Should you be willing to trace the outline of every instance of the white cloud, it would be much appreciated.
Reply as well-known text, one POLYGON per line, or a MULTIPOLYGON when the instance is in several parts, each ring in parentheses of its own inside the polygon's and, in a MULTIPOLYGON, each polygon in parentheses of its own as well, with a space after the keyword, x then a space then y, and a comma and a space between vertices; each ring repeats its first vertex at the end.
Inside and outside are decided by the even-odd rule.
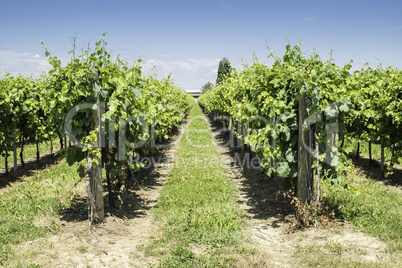
POLYGON ((155 67, 155 72, 159 78, 165 78, 171 73, 175 82, 185 90, 192 89, 200 89, 203 85, 209 81, 215 84, 217 69, 220 59, 191 58, 183 59, 155 59, 145 60, 143 68, 144 74, 153 74, 153 67, 155 67))
POLYGON ((32 53, 6 49, 0 49, 0 76, 4 75, 5 72, 11 73, 12 75, 16 76, 20 74, 28 76, 32 74, 37 75, 44 71, 50 70, 51 66, 47 62, 47 58, 41 56, 37 54, 32 53))
POLYGON ((402 30, 402 26, 396 26, 391 28, 394 30, 402 30))
MULTIPOLYGON (((150 75, 155 72, 159 78, 166 78, 170 73, 176 84, 177 84, 185 90, 192 89, 200 89, 203 85, 209 81, 215 84, 217 71, 220 59, 209 58, 195 58, 179 59, 169 55, 162 55, 153 59, 143 60, 143 73, 146 75, 150 75)), ((47 58, 30 52, 24 52, 0 48, 0 77, 4 75, 5 71, 15 76, 19 75, 19 74, 27 76, 33 74, 37 76, 42 72, 48 72, 51 68, 47 61, 47 58)), ((63 66, 69 59, 62 57, 57 57, 62 61, 63 66)))

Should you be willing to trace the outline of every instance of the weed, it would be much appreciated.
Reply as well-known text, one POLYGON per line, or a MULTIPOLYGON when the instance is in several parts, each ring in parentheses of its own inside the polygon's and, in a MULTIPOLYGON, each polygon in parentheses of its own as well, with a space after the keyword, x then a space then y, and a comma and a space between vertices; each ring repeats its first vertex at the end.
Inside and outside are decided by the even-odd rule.
POLYGON ((256 253, 256 249, 254 248, 250 248, 243 246, 242 246, 238 249, 238 253, 241 253, 252 254, 256 253))
POLYGON ((84 246, 81 246, 77 247, 77 250, 81 253, 86 253, 88 250, 88 248, 84 246))
MULTIPOLYGON (((335 213, 329 207, 325 205, 323 201, 316 199, 314 195, 311 201, 306 204, 301 203, 293 190, 289 190, 289 191, 282 193, 284 197, 290 199, 293 206, 295 210, 296 215, 295 220, 295 228, 299 229, 311 226, 315 226, 316 227, 325 225, 330 221, 334 219, 335 213)), ((324 193, 322 197, 326 197, 324 193)))
POLYGON ((301 267, 320 267, 324 268, 341 267, 348 267, 353 268, 358 267, 365 268, 388 267, 394 267, 386 261, 364 261, 360 259, 352 259, 346 254, 350 249, 344 245, 334 242, 328 242, 322 246, 313 246, 301 247, 296 250, 295 254, 297 261, 294 266, 301 267))
POLYGON ((331 252, 331 253, 335 253, 339 255, 341 255, 342 252, 346 250, 346 249, 342 244, 334 242, 327 241, 324 246, 324 248, 331 252))

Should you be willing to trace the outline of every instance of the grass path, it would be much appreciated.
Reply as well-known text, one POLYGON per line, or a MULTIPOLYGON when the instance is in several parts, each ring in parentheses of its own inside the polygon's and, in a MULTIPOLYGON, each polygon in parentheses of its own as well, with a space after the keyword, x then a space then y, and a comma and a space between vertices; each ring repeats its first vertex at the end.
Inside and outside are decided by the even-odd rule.
POLYGON ((161 255, 161 267, 217 267, 234 265, 237 261, 238 255, 249 250, 238 246, 243 236, 242 231, 244 215, 236 201, 236 197, 238 190, 234 182, 225 175, 225 169, 222 164, 220 154, 216 151, 208 125, 198 105, 195 105, 190 115, 188 126, 184 134, 176 159, 175 164, 162 191, 156 207, 153 212, 157 220, 162 224, 163 236, 149 245, 146 249, 148 255, 161 255))

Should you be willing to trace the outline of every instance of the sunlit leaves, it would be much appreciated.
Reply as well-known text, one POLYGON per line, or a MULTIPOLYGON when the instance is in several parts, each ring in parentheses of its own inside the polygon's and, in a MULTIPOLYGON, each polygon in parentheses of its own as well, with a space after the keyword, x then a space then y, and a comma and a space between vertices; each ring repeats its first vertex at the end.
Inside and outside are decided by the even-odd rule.
MULTIPOLYGON (((309 101, 307 124, 311 125, 315 124, 323 149, 332 147, 327 142, 328 129, 327 125, 333 123, 334 118, 340 118, 337 123, 342 130, 342 118, 351 109, 352 103, 347 95, 348 79, 350 66, 338 67, 330 61, 322 62, 318 55, 314 53, 308 57, 302 53, 300 45, 292 47, 288 45, 282 58, 277 57, 271 67, 265 66, 258 61, 254 61, 253 65, 244 67, 243 71, 239 72, 235 71, 225 82, 199 98, 200 103, 208 113, 214 113, 227 116, 246 125, 249 131, 245 142, 256 147, 257 154, 260 159, 262 167, 268 176, 278 175, 284 178, 291 179, 297 177, 298 107, 298 101, 304 94, 309 101), (258 116, 260 120, 251 119, 258 116), (263 120, 265 124, 260 124, 263 120)), ((335 153, 328 168, 339 165, 339 159, 335 153)))
MULTIPOLYGON (((106 48, 105 34, 103 34, 92 50, 90 46, 79 55, 75 50, 75 46, 70 53, 74 56, 64 67, 56 56, 52 56, 47 47, 41 42, 49 63, 53 67, 46 75, 36 80, 21 76, 14 78, 7 74, 0 80, 0 153, 11 149, 14 138, 23 135, 32 141, 48 139, 53 139, 57 134, 61 140, 66 135, 65 122, 68 113, 73 112, 71 135, 77 140, 85 144, 93 143, 98 139, 94 133, 95 125, 93 118, 93 112, 97 107, 97 95, 104 110, 101 115, 106 139, 111 139, 110 143, 114 148, 119 146, 118 140, 113 141, 109 134, 123 129, 128 141, 137 141, 142 139, 148 141, 144 146, 149 146, 151 124, 157 119, 158 123, 153 126, 156 139, 168 139, 172 130, 191 109, 194 99, 175 85, 170 77, 160 81, 154 76, 143 76, 141 72, 142 67, 140 60, 131 67, 119 58, 113 60, 106 48), (145 126, 130 120, 134 118, 140 118, 145 122, 145 126), (84 110, 77 108, 82 104, 86 105, 84 110)), ((82 160, 83 155, 82 150, 77 148, 73 150, 66 150, 66 155, 69 163, 82 160)), ((109 164, 122 172, 121 165, 124 161, 109 164)), ((100 150, 90 149, 90 154, 99 154, 100 150)), ((137 170, 143 164, 129 164, 137 170)), ((135 148, 135 151, 140 152, 150 148, 135 148)), ((132 153, 133 147, 124 153, 132 153)))

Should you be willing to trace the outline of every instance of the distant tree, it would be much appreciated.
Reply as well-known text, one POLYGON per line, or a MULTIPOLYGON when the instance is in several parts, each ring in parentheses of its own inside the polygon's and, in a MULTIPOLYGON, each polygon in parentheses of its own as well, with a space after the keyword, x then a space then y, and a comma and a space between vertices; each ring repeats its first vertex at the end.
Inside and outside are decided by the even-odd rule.
POLYGON ((202 86, 201 90, 202 94, 203 94, 213 89, 214 85, 209 81, 207 83, 202 86))
POLYGON ((216 85, 218 85, 222 83, 226 78, 230 76, 232 67, 231 66, 231 65, 227 58, 223 58, 219 63, 219 65, 217 75, 216 85))

